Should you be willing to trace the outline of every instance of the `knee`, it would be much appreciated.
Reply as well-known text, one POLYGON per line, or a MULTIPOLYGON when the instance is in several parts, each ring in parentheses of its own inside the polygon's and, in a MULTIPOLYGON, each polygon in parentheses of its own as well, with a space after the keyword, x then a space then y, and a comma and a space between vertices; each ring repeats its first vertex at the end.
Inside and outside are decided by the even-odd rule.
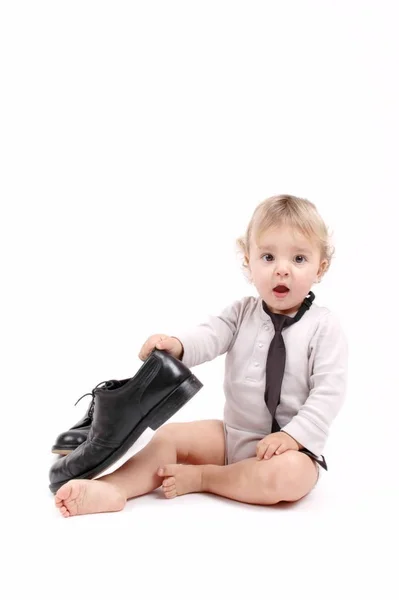
POLYGON ((298 476, 303 466, 302 461, 302 456, 296 451, 287 451, 278 458, 285 460, 276 461, 272 476, 272 484, 277 494, 281 496, 286 496, 287 492, 295 488, 298 481, 298 476))
POLYGON ((186 445, 181 423, 169 423, 160 427, 154 434, 152 440, 154 443, 158 443, 170 446, 173 446, 178 454, 180 459, 185 456, 185 449, 186 445))
POLYGON ((162 446, 166 446, 171 449, 176 453, 176 462, 181 463, 186 462, 188 453, 187 446, 181 423, 169 423, 162 426, 155 432, 151 442, 162 446))
POLYGON ((309 457, 296 451, 286 451, 280 458, 284 457, 284 461, 281 461, 278 471, 275 474, 275 492, 280 501, 297 501, 309 493, 314 486, 317 479, 317 472, 310 463, 313 462, 309 457))
POLYGON ((168 423, 164 425, 163 425, 155 431, 155 432, 152 439, 173 441, 176 437, 176 425, 178 424, 172 423, 168 423))

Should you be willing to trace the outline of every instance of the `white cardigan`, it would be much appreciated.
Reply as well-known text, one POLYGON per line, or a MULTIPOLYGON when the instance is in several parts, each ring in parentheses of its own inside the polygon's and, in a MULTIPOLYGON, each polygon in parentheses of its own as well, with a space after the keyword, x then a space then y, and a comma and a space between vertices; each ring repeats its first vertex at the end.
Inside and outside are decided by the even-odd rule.
MULTIPOLYGON (((272 421, 264 399, 267 355, 271 340, 274 336, 274 327, 270 317, 262 308, 262 298, 247 296, 225 308, 219 316, 212 316, 194 328, 174 335, 182 342, 184 350, 182 362, 190 368, 215 358, 226 353, 224 387, 225 397, 224 420, 227 437, 227 463, 236 462, 255 455, 257 441, 271 432, 272 421)), ((336 316, 329 309, 313 304, 297 322, 282 331, 286 350, 286 363, 281 392, 281 399, 276 412, 276 418, 281 428, 314 454, 320 455, 325 445, 331 424, 344 402, 347 386, 348 352, 347 339, 336 316)))

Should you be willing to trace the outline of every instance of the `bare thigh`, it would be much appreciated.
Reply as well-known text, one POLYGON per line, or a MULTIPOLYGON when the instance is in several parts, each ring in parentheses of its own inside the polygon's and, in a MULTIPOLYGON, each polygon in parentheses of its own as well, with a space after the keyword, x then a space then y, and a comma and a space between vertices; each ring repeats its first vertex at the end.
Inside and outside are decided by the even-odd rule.
POLYGON ((192 422, 172 423, 165 424, 155 432, 154 438, 164 437, 175 444, 177 455, 177 463, 197 465, 206 464, 225 465, 225 439, 223 422, 219 420, 201 420, 192 422))

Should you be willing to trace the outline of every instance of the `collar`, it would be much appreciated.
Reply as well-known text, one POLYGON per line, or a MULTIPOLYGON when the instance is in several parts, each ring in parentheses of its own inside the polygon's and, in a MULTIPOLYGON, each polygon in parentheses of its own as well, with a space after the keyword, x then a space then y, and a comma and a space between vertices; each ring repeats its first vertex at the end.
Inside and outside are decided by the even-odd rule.
MULTIPOLYGON (((288 317, 294 318, 304 304, 311 310, 315 296, 313 292, 309 291, 308 295, 304 299, 301 306, 297 311, 285 316, 290 316, 288 317)), ((268 313, 264 310, 262 304, 263 300, 259 295, 258 300, 258 314, 261 320, 265 322, 272 323, 272 319, 268 313)), ((309 311, 304 311, 307 312, 309 311)))

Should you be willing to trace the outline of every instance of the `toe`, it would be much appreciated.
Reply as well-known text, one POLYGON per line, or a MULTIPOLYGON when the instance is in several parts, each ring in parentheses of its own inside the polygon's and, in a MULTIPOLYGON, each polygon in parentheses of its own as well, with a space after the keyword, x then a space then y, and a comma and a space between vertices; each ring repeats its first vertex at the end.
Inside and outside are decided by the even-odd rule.
POLYGON ((175 474, 177 469, 177 465, 175 464, 167 464, 169 465, 165 465, 158 470, 158 475, 165 477, 172 476, 176 475, 175 474))
POLYGON ((59 501, 63 501, 67 500, 70 496, 72 491, 72 486, 69 482, 65 484, 57 491, 56 496, 56 502, 59 501))
POLYGON ((168 488, 174 485, 175 485, 175 478, 173 477, 168 477, 163 480, 162 487, 164 488, 168 488))
POLYGON ((166 498, 170 499, 176 497, 177 495, 176 487, 173 487, 164 492, 166 498))

